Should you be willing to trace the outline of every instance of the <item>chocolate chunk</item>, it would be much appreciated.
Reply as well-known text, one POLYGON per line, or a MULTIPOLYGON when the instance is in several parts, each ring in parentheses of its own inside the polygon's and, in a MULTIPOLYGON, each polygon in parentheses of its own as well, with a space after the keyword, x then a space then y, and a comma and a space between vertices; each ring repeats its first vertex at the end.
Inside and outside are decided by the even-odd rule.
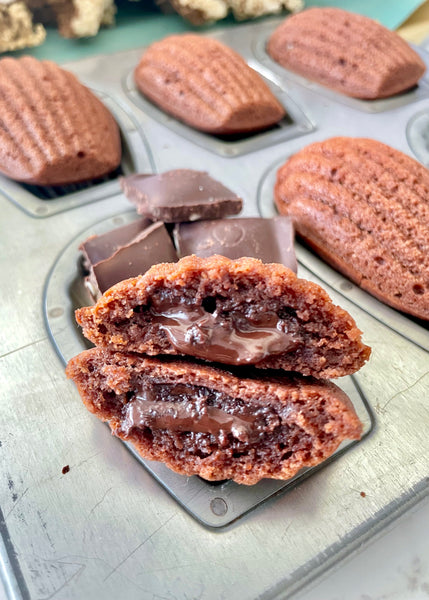
POLYGON ((145 273, 152 265, 164 262, 176 262, 178 258, 170 237, 162 222, 152 223, 147 227, 143 227, 151 222, 145 219, 135 223, 110 232, 111 238, 106 235, 95 238, 91 238, 81 246, 88 260, 101 257, 107 254, 107 257, 89 265, 90 274, 88 280, 90 291, 95 300, 108 289, 120 281, 145 273), (126 237, 134 232, 139 232, 133 238, 126 241, 126 237), (112 255, 107 253, 113 250, 112 255))
POLYGON ((152 175, 138 174, 120 178, 120 183, 126 197, 136 206, 137 212, 153 220, 160 220, 166 222, 196 221, 202 219, 214 219, 240 213, 242 206, 242 200, 233 192, 217 181, 213 179, 205 172, 183 169, 177 169, 158 175, 152 175))
POLYGON ((126 225, 109 231, 100 235, 93 235, 80 245, 79 249, 83 252, 86 264, 92 267, 101 261, 106 259, 113 255, 119 248, 129 243, 145 229, 151 225, 151 221, 145 218, 141 218, 126 225))
POLYGON ((294 249, 294 232, 290 218, 277 217, 272 219, 254 218, 244 218, 211 220, 194 223, 182 223, 175 226, 174 235, 176 247, 180 257, 193 254, 203 258, 218 254, 231 259, 237 259, 244 256, 260 259, 263 263, 281 263, 295 272, 297 272, 297 264, 294 249))

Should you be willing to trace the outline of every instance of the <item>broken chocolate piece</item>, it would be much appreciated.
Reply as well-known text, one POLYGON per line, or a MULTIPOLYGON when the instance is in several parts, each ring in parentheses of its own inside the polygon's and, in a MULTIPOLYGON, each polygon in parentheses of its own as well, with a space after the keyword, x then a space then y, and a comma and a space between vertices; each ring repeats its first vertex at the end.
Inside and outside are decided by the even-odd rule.
POLYGON ((86 266, 93 266, 111 256, 119 249, 130 242, 152 223, 149 219, 141 218, 126 225, 110 230, 103 234, 91 236, 81 244, 79 248, 84 254, 86 266))
POLYGON ((100 299, 95 306, 77 309, 76 316, 85 336, 95 344, 117 351, 129 351, 149 354, 183 354, 230 364, 254 364, 259 367, 282 369, 322 378, 337 377, 350 374, 359 369, 369 357, 370 349, 361 342, 361 334, 351 316, 345 311, 334 305, 325 291, 316 284, 300 279, 289 269, 279 264, 265 264, 253 258, 242 258, 233 261, 222 256, 203 258, 188 256, 173 264, 156 265, 140 277, 119 283, 100 299))
POLYGON ((202 257, 207 257, 217 254, 225 256, 231 259, 237 259, 244 256, 257 258, 266 263, 281 263, 295 272, 298 270, 294 248, 294 233, 291 220, 284 217, 276 217, 272 219, 254 218, 244 218, 209 220, 193 223, 183 223, 175 225, 174 234, 175 243, 180 257, 193 254, 202 257))
POLYGON ((178 169, 155 175, 138 174, 120 178, 120 183, 126 197, 136 206, 137 212, 153 220, 159 220, 167 222, 195 221, 201 219, 214 219, 240 213, 242 206, 242 200, 233 192, 204 172, 185 169, 178 169))
POLYGON ((114 434, 126 441, 132 443, 143 458, 165 462, 168 467, 182 474, 199 476, 211 481, 229 479, 248 485, 255 484, 263 478, 289 479, 302 468, 319 464, 333 453, 344 439, 360 439, 362 427, 350 401, 344 393, 332 383, 292 374, 264 376, 249 367, 237 374, 226 370, 178 359, 174 360, 149 358, 125 353, 113 353, 98 347, 79 354, 68 363, 67 374, 76 384, 86 407, 100 419, 108 422, 114 434))
POLYGON ((121 281, 144 273, 155 264, 165 262, 176 262, 178 257, 170 237, 163 223, 159 222, 152 223, 144 218, 139 222, 113 231, 113 239, 101 235, 100 244, 96 244, 97 238, 91 238, 81 246, 85 248, 87 258, 101 256, 110 248, 116 248, 111 255, 104 259, 90 265, 89 285, 92 296, 96 299, 113 285, 121 281), (145 223, 151 223, 142 229, 135 237, 123 245, 115 246, 128 234, 141 228, 145 223))

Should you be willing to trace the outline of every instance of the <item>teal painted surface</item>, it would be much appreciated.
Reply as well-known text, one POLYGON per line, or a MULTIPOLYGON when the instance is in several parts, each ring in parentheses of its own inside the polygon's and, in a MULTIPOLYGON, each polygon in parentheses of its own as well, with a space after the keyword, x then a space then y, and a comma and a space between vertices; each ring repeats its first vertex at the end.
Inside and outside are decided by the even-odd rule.
POLYGON ((333 6, 341 8, 365 15, 377 20, 390 29, 395 29, 409 17, 423 2, 423 0, 305 0, 306 7, 315 6, 333 6))
POLYGON ((51 59, 58 63, 76 60, 96 54, 113 53, 146 45, 155 40, 175 32, 193 31, 197 29, 185 22, 179 15, 162 15, 158 13, 146 13, 133 7, 129 9, 121 11, 118 17, 116 26, 112 28, 104 28, 100 30, 96 37, 79 39, 64 39, 53 29, 48 29, 48 34, 44 43, 39 47, 8 53, 13 56, 19 56, 30 54, 41 59, 51 59))
MULTIPOLYGON (((114 53, 120 51, 144 46, 171 33, 182 33, 188 31, 207 31, 221 27, 228 27, 238 24, 231 17, 214 25, 195 28, 177 15, 163 15, 157 12, 147 11, 137 5, 123 8, 119 12, 116 26, 108 29, 102 29, 96 37, 76 40, 63 39, 54 29, 48 31, 47 38, 43 45, 36 48, 19 51, 9 54, 15 56, 30 54, 41 59, 48 58, 59 63, 76 60, 96 54, 114 53)), ((402 22, 421 4, 423 0, 306 0, 306 6, 338 6, 359 13, 364 14, 378 20, 388 27, 394 29, 402 22)))

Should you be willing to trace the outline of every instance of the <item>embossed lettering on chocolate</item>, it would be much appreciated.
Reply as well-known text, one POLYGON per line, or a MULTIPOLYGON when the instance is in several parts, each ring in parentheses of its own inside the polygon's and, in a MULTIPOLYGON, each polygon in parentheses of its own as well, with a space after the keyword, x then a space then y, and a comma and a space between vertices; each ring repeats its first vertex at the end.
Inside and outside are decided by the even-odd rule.
POLYGON ((193 254, 202 257, 207 257, 217 254, 233 259, 237 259, 243 256, 257 258, 266 263, 280 263, 297 273, 297 264, 294 246, 294 232, 291 220, 287 217, 278 217, 272 218, 248 218, 220 219, 189 223, 178 223, 173 232, 176 247, 180 257, 193 254))
POLYGON ((249 67, 241 56, 228 47, 216 40, 192 34, 170 36, 151 45, 144 53, 135 71, 135 83, 142 93, 166 112, 185 122, 194 128, 214 134, 227 134, 254 131, 270 127, 282 119, 286 114, 285 110, 258 73, 249 67))
POLYGON ((80 182, 101 177, 112 171, 119 165, 121 158, 121 146, 119 129, 113 117, 101 101, 72 74, 50 61, 41 61, 28 56, 18 59, 8 57, 0 60, 0 172, 18 181, 40 185, 52 186, 80 182))
POLYGON ((370 18, 337 8, 325 7, 323 8, 312 8, 287 18, 272 34, 267 45, 267 50, 273 59, 285 68, 349 96, 364 99, 386 98, 404 91, 416 84, 426 71, 425 63, 413 49, 401 37, 370 18))
POLYGON ((344 439, 359 439, 362 431, 361 424, 347 396, 333 383, 291 374, 265 376, 249 367, 240 370, 238 375, 226 370, 178 359, 173 360, 150 358, 124 353, 113 353, 98 347, 79 354, 68 363, 67 374, 75 382, 87 408, 103 421, 108 421, 114 434, 135 446, 143 458, 160 461, 181 474, 198 475, 208 480, 230 479, 242 484, 256 484, 261 478, 289 479, 302 468, 319 464, 333 453, 344 439))
POLYGON ((429 174, 427 169, 410 157, 378 141, 361 138, 333 138, 309 145, 296 154, 279 169, 275 189, 275 200, 280 213, 291 216, 297 233, 303 238, 329 263, 354 281, 362 288, 390 306, 424 320, 429 320, 429 174))
POLYGON ((369 357, 370 349, 361 342, 361 334, 350 314, 334 305, 325 291, 316 284, 299 278, 289 269, 279 264, 265 264, 254 258, 229 259, 221 256, 205 258, 189 256, 174 264, 162 264, 154 266, 143 276, 121 282, 106 292, 94 306, 77 309, 76 316, 85 336, 97 345, 116 351, 132 351, 150 355, 165 354, 187 355, 211 361, 234 365, 254 363, 257 367, 281 369, 324 378, 338 377, 352 373, 359 369, 369 357))

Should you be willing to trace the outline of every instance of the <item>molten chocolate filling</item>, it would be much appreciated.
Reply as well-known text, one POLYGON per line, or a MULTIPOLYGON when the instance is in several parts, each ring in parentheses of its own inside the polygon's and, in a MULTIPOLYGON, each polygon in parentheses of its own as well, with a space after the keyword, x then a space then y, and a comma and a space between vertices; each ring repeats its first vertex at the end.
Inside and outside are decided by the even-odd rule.
POLYGON ((212 361, 236 365, 258 363, 269 355, 284 353, 295 348, 299 344, 294 335, 285 331, 287 322, 279 318, 275 312, 271 311, 262 313, 251 319, 236 311, 229 312, 227 318, 223 317, 218 311, 208 312, 201 306, 191 307, 181 306, 150 308, 153 319, 166 333, 171 344, 179 353, 186 354, 212 361))
POLYGON ((250 407, 240 407, 240 414, 232 414, 223 409, 208 405, 222 395, 200 387, 180 384, 174 385, 160 385, 148 383, 145 387, 137 391, 131 400, 126 404, 121 428, 127 435, 132 428, 145 428, 165 430, 176 432, 208 433, 214 435, 229 434, 241 441, 246 442, 253 438, 257 438, 264 430, 266 425, 264 418, 260 415, 255 414, 250 407))

